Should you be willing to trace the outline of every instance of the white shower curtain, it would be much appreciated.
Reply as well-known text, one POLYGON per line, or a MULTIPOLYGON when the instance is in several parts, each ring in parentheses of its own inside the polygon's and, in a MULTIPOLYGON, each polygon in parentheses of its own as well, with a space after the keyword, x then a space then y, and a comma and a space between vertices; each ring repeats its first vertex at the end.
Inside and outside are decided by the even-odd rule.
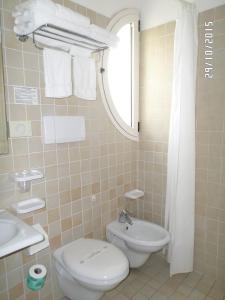
POLYGON ((171 236, 171 241, 169 245, 167 258, 170 265, 170 275, 180 273, 191 272, 193 268, 194 236, 194 230, 195 188, 195 102, 196 82, 197 48, 197 13, 195 5, 183 1, 179 1, 180 11, 176 23, 174 49, 174 64, 173 85, 171 115, 168 151, 167 180, 165 220, 165 225, 171 236))

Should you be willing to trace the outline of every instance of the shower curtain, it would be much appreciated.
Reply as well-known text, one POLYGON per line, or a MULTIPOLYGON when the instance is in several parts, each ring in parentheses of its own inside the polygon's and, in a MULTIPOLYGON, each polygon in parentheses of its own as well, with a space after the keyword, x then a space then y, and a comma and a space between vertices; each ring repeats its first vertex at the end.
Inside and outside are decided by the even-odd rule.
POLYGON ((166 205, 165 212, 165 226, 170 233, 171 239, 168 249, 167 258, 170 265, 170 275, 180 273, 191 272, 193 268, 194 237, 195 199, 195 104, 197 57, 197 13, 195 5, 183 1, 179 1, 179 15, 176 23, 174 49, 174 67, 173 82, 172 101, 168 150, 167 173, 166 205))

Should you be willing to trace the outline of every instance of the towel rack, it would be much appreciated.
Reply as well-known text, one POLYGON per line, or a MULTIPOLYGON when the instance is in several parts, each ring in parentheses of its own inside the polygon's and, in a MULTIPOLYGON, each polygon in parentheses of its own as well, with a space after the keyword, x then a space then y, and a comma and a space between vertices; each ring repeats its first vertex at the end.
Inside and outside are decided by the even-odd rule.
MULTIPOLYGON (((35 31, 29 34, 25 35, 17 35, 19 40, 24 43, 32 34, 32 39, 34 44, 37 48, 42 50, 43 48, 38 45, 35 36, 39 36, 64 43, 65 44, 73 45, 77 46, 97 52, 107 49, 108 47, 106 44, 97 40, 82 34, 51 24, 44 24, 36 29, 35 31)), ((59 48, 62 50, 64 49, 59 48)))

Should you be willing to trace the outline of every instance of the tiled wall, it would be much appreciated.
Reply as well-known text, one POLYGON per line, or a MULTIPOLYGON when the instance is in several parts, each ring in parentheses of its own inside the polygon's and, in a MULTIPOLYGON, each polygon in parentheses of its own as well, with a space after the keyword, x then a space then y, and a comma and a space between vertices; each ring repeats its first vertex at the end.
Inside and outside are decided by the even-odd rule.
MULTIPOLYGON (((225 159, 225 84, 225 5, 199 14, 199 47, 196 114, 196 149, 197 153, 196 166, 196 227, 195 250, 195 270, 217 277, 225 281, 225 159), (205 21, 214 21, 213 30, 214 34, 213 51, 214 78, 210 79, 204 79, 205 47, 204 39, 205 29, 203 25, 205 21)), ((143 188, 146 192, 144 200, 141 204, 143 208, 143 214, 145 218, 163 225, 166 181, 166 160, 169 123, 172 75, 173 43, 174 22, 159 27, 144 31, 141 35, 141 124, 142 131, 140 143, 139 182, 139 187, 143 188)))
MULTIPOLYGON (((97 101, 86 101, 72 97, 65 99, 48 99, 44 97, 42 54, 29 42, 23 44, 17 41, 12 30, 11 8, 20 1, 14 0, 4 0, 1 7, 3 14, 3 36, 7 107, 7 120, 30 120, 32 124, 32 138, 14 138, 9 140, 10 151, 8 155, 0 155, 0 208, 9 207, 11 203, 31 197, 43 197, 46 201, 46 208, 24 218, 31 224, 40 222, 49 234, 51 248, 41 252, 33 257, 28 257, 21 252, 0 260, 0 299, 56 299, 61 296, 54 282, 54 276, 51 272, 51 250, 80 236, 103 238, 106 224, 116 217, 119 208, 124 205, 123 192, 136 187, 136 178, 138 178, 138 186, 145 191, 145 198, 139 201, 138 206, 128 205, 139 216, 163 225, 166 178, 166 161, 171 98, 174 22, 142 32, 141 37, 140 108, 141 130, 139 147, 119 134, 108 119, 100 98, 99 91, 97 101), (87 130, 87 138, 85 142, 56 145, 43 145, 41 134, 41 116, 50 114, 69 115, 85 115, 87 130), (8 174, 26 168, 37 168, 44 172, 45 178, 34 183, 30 193, 21 194, 12 182, 8 181, 8 174), (32 292, 25 287, 25 279, 29 266, 37 262, 43 263, 48 267, 49 273, 45 288, 38 293, 32 292), (15 105, 13 97, 13 88, 17 85, 37 86, 40 97, 40 105, 15 105), (92 195, 96 195, 96 201, 92 202, 92 195), (137 157, 139 162, 137 169, 137 157)), ((197 99, 197 160, 196 183, 196 224, 195 269, 225 279, 225 186, 223 181, 225 172, 224 156, 225 150, 225 86, 225 6, 200 14, 199 37, 200 35, 197 99), (205 20, 214 20, 214 80, 204 79, 203 67, 204 63, 204 30, 202 25, 205 20)), ((108 19, 83 7, 64 0, 65 5, 91 18, 93 22, 103 27, 107 25, 108 19)))
POLYGON ((199 52, 198 71, 196 116, 197 130, 196 136, 197 148, 196 191, 196 231, 195 254, 195 265, 197 270, 217 276, 223 279, 225 284, 225 180, 225 166, 224 162, 225 138, 225 60, 225 5, 214 9, 210 10, 200 14, 199 23, 199 52), (204 38, 205 30, 204 21, 214 21, 213 32, 214 32, 213 55, 214 77, 210 80, 204 78, 205 45, 204 38))
POLYGON ((141 130, 139 148, 139 172, 138 177, 139 183, 139 187, 145 191, 145 195, 144 199, 140 204, 143 209, 143 217, 147 219, 163 225, 164 217, 164 205, 166 182, 166 162, 168 138, 170 111, 172 76, 173 56, 173 46, 175 21, 155 28, 143 31, 141 34, 140 85, 140 114, 141 130))
MULTIPOLYGON (((51 251, 63 244, 81 236, 99 238, 104 238, 105 232, 105 224, 116 218, 119 209, 124 206, 123 193, 135 187, 137 163, 137 144, 123 137, 112 125, 105 111, 98 91, 97 101, 87 101, 72 97, 64 99, 50 99, 44 97, 44 90, 42 56, 41 51, 36 49, 30 41, 23 44, 17 40, 12 30, 13 22, 11 15, 12 7, 20 2, 16 0, 4 0, 2 4, 3 20, 3 37, 7 111, 7 117, 9 121, 30 120, 32 125, 32 137, 26 138, 9 138, 10 151, 8 155, 0 155, 0 208, 7 208, 14 202, 32 197, 40 197, 46 200, 46 208, 24 217, 29 224, 40 223, 49 234, 51 249, 45 250, 34 256, 29 257, 20 252, 0 260, 0 300, 19 299, 58 299, 61 295, 54 283, 51 265, 51 251), (41 131, 41 119, 43 115, 83 115, 86 121, 87 137, 84 142, 78 143, 43 145, 41 131), (8 180, 9 173, 31 168, 41 170, 45 175, 44 179, 33 182, 30 193, 21 194, 13 183, 8 180), (44 288, 38 293, 32 292, 26 288, 25 280, 29 266, 36 263, 44 263, 48 269, 48 279, 44 288), (19 105, 14 103, 13 88, 18 85, 37 86, 40 100, 39 105, 19 105), (96 200, 92 201, 92 195, 96 196, 96 200)), ((105 17, 69 1, 65 0, 61 3, 91 18, 92 22, 100 26, 105 27, 108 21, 105 17)))

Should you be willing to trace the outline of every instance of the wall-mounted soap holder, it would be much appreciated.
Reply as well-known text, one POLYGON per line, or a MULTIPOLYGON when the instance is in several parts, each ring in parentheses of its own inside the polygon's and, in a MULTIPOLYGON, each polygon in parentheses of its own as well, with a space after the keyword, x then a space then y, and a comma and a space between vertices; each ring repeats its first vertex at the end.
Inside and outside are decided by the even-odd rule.
POLYGON ((21 192, 26 192, 30 190, 31 185, 31 181, 34 180, 43 178, 43 174, 40 171, 36 170, 23 170, 25 171, 15 173, 11 175, 12 180, 16 182, 21 192))
POLYGON ((33 198, 25 200, 15 203, 14 202, 11 206, 14 211, 18 214, 23 214, 38 210, 45 207, 45 201, 39 198, 33 198))
POLYGON ((144 196, 144 192, 143 191, 138 189, 133 189, 135 190, 132 190, 128 192, 127 192, 124 194, 125 198, 135 200, 140 198, 144 196))

